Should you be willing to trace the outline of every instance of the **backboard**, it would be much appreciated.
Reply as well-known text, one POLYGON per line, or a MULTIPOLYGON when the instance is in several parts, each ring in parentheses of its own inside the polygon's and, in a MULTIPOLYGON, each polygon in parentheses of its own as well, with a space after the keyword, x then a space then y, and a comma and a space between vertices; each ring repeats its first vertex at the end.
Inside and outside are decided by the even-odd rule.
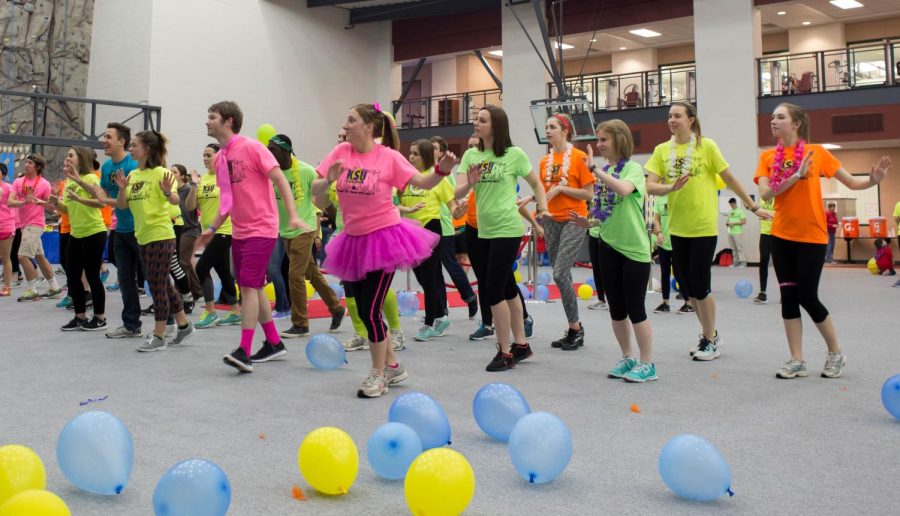
POLYGON ((574 141, 592 141, 596 140, 594 129, 595 124, 591 107, 587 97, 581 96, 577 97, 568 97, 560 99, 551 99, 533 100, 530 107, 537 139, 540 144, 548 144, 545 132, 545 127, 548 117, 558 113, 568 114, 572 119, 575 127, 575 134, 574 141))

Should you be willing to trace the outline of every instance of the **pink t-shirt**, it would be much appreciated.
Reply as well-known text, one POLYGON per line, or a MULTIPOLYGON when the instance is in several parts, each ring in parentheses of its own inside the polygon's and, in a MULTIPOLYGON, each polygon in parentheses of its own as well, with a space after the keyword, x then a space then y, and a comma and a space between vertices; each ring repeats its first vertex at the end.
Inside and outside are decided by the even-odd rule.
MULTIPOLYGON (((15 180, 13 184, 13 189, 17 195, 17 199, 21 201, 25 200, 28 195, 32 194, 38 199, 46 201, 51 194, 51 187, 49 182, 41 176, 37 176, 31 180, 24 176, 15 180)), ((36 226, 43 228, 45 225, 45 211, 43 206, 36 204, 26 204, 18 208, 20 223, 17 227, 36 226)))
POLYGON ((393 203, 393 188, 404 190, 411 177, 419 172, 398 152, 377 143, 371 152, 360 154, 355 152, 350 143, 344 142, 335 147, 317 168, 318 175, 326 177, 330 165, 337 160, 343 160, 344 172, 336 182, 336 190, 344 224, 344 231, 351 235, 358 236, 368 234, 380 229, 401 223, 399 212, 393 203))
POLYGON ((245 239, 254 237, 271 238, 278 238, 279 219, 272 183, 267 174, 274 168, 279 168, 278 162, 266 147, 254 139, 243 138, 234 143, 228 151, 228 168, 232 186, 233 204, 230 213, 234 239, 245 239))
POLYGON ((0 235, 3 235, 15 232, 16 226, 16 220, 15 213, 17 209, 8 206, 8 200, 12 191, 12 186, 7 182, 0 180, 0 235))

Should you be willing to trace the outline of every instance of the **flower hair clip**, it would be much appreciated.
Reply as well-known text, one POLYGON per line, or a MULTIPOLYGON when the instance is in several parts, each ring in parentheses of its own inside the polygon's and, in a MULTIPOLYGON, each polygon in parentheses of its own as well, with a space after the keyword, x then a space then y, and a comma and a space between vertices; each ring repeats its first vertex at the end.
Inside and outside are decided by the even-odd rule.
POLYGON ((379 102, 375 101, 373 105, 374 110, 379 113, 382 113, 382 109, 379 103, 379 102))

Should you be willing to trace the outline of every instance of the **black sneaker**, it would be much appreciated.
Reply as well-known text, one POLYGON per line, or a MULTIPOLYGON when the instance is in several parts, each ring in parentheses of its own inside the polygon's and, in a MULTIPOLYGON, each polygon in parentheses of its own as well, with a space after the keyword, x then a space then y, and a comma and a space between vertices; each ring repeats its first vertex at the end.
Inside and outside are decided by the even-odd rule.
POLYGON ((152 304, 146 308, 141 310, 141 315, 145 316, 154 314, 154 308, 152 304))
POLYGON ((511 347, 511 353, 513 356, 515 362, 517 363, 530 357, 534 354, 533 353, 528 343, 522 344, 513 344, 511 347))
POLYGON ((329 326, 329 331, 333 333, 337 332, 341 325, 344 317, 346 313, 346 309, 344 307, 340 307, 338 311, 332 314, 332 318, 330 328, 329 326))
POLYGON ((185 313, 189 315, 192 314, 195 304, 193 301, 183 301, 183 309, 185 313))
POLYGON ((688 303, 684 303, 684 305, 675 313, 680 314, 691 314, 695 312, 695 311, 692 306, 688 303))
POLYGON ((263 345, 258 352, 250 356, 250 361, 253 363, 257 363, 280 359, 288 353, 282 341, 274 345, 265 340, 263 345))
POLYGON ((304 326, 302 327, 293 325, 288 329, 279 333, 279 335, 284 338, 295 338, 308 336, 310 332, 308 327, 304 326))
POLYGON ((583 324, 579 330, 568 329, 566 339, 561 345, 561 349, 567 351, 577 350, 580 347, 584 345, 584 331, 583 324))
POLYGON ((65 325, 61 327, 61 331, 75 331, 80 330, 82 326, 89 321, 85 318, 81 318, 75 317, 65 325))
POLYGON ((682 293, 680 292, 676 295, 676 299, 679 300, 684 300, 684 297, 682 293))
MULTIPOLYGON (((93 306, 93 302, 91 297, 87 295, 85 303, 85 308, 92 308, 93 306)), ((74 311, 75 308, 74 301, 66 305, 67 310, 74 311)))
POLYGON ((238 347, 230 354, 224 356, 223 359, 224 363, 237 369, 241 372, 249 373, 253 371, 252 362, 243 349, 244 348, 238 347))
POLYGON ((86 331, 99 331, 107 329, 107 323, 105 319, 101 320, 95 316, 81 326, 80 329, 86 331))
POLYGON ((474 297, 467 302, 469 319, 472 320, 477 315, 479 307, 477 297, 473 296, 474 297))
POLYGON ((667 313, 672 312, 668 303, 661 303, 658 307, 654 309, 654 313, 667 313))
POLYGON ((515 367, 516 361, 515 361, 512 353, 505 354, 501 351, 498 351, 494 358, 486 367, 486 371, 493 372, 506 370, 515 367))
POLYGON ((764 292, 760 292, 756 298, 755 297, 753 301, 758 304, 763 304, 767 303, 767 294, 764 292))

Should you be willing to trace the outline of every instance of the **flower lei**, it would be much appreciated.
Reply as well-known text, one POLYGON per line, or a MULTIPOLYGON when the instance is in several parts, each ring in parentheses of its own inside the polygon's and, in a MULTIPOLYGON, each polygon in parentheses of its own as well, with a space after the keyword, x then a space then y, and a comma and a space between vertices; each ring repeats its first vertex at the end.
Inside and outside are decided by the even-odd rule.
MULTIPOLYGON (((567 143, 562 159, 562 167, 560 173, 560 179, 558 184, 561 186, 568 186, 568 182, 567 180, 573 146, 571 143, 567 143)), ((551 188, 552 170, 554 152, 552 148, 551 149, 547 156, 546 170, 544 179, 548 190, 551 188)))
POLYGON ((805 141, 799 138, 794 149, 793 162, 788 170, 784 170, 785 149, 782 141, 780 138, 776 147, 773 167, 770 178, 770 186, 776 193, 790 177, 798 171, 804 158, 805 146, 805 141))
POLYGON ((690 174, 692 165, 692 158, 693 152, 696 147, 696 136, 692 132, 690 138, 681 168, 676 170, 676 153, 675 148, 677 144, 674 134, 670 141, 669 166, 669 178, 674 180, 676 178, 682 175, 686 170, 688 174, 690 174))
MULTIPOLYGON (((593 204, 591 210, 591 215, 602 223, 606 221, 612 214, 612 210, 616 195, 615 191, 610 188, 606 183, 599 181, 595 186, 593 204)), ((612 164, 608 162, 603 168, 603 171, 610 174, 614 179, 619 179, 621 172, 627 161, 626 159, 620 159, 617 163, 612 173, 608 172, 612 164)))

